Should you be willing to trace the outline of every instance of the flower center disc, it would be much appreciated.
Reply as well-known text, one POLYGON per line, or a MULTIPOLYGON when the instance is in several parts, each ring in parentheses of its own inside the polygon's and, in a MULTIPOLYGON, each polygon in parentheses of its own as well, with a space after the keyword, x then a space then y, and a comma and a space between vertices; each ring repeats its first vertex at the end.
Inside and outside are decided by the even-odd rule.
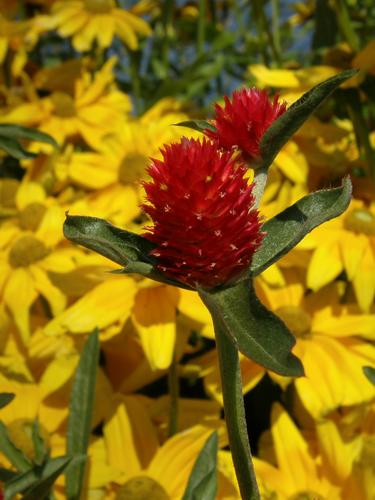
POLYGON ((298 337, 304 337, 308 335, 310 331, 311 325, 311 319, 309 315, 301 308, 297 306, 284 306, 279 308, 275 311, 276 313, 293 333, 298 337))
POLYGON ((141 154, 135 153, 128 153, 124 158, 121 163, 119 170, 119 182, 126 184, 131 183, 137 181, 144 176, 147 167, 149 163, 149 159, 145 156, 141 154))
POLYGON ((169 500, 169 496, 160 484, 150 477, 144 476, 140 476, 131 479, 119 488, 116 495, 116 500, 169 500))
POLYGON ((49 252, 47 248, 43 242, 31 235, 25 235, 16 241, 10 251, 9 256, 9 261, 10 265, 14 268, 22 267, 26 267, 33 263, 42 259, 47 256, 49 252))
POLYGON ((114 6, 114 4, 113 0, 85 0, 85 5, 86 9, 94 13, 105 13, 110 11, 114 6))
POLYGON ((371 236, 375 235, 375 217, 370 211, 363 209, 354 209, 347 215, 344 221, 344 225, 346 229, 359 233, 362 233, 371 236))
POLYGON ((40 203, 35 202, 28 205, 21 211, 20 218, 20 226, 24 229, 34 231, 37 229, 45 213, 46 209, 44 205, 40 203))
POLYGON ((55 114, 60 117, 71 117, 76 115, 76 111, 75 104, 73 99, 68 93, 56 91, 51 94, 50 98, 54 108, 55 114))

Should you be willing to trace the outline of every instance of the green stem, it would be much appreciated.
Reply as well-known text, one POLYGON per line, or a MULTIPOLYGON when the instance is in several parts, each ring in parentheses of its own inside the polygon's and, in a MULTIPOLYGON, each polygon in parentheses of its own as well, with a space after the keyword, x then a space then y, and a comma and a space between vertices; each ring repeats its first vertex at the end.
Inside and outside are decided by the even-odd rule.
POLYGON ((170 33, 172 29, 173 14, 174 2, 173 0, 166 0, 164 3, 162 16, 163 32, 164 37, 162 43, 161 56, 164 69, 165 73, 165 77, 169 74, 169 49, 170 33))
POLYGON ((370 142, 369 135, 369 128, 361 111, 362 108, 358 92, 354 89, 349 89, 345 91, 343 98, 348 107, 349 114, 352 121, 355 132, 358 149, 362 151, 366 159, 369 175, 375 179, 375 153, 370 142))
POLYGON ((197 38, 197 55, 200 56, 202 55, 204 51, 205 31, 205 26, 206 4, 206 0, 199 0, 199 13, 198 17, 197 38))
POLYGON ((215 327, 216 340, 221 378, 225 417, 228 433, 230 447, 237 478, 241 494, 242 500, 259 500, 260 498, 253 465, 246 424, 239 356, 237 349, 229 338, 216 321, 214 321, 215 327))
POLYGON ((281 60, 281 48, 280 25, 280 0, 271 0, 272 12, 272 35, 274 46, 275 51, 278 55, 279 60, 281 60))
POLYGON ((168 381, 170 401, 168 433, 169 438, 178 432, 178 421, 179 409, 178 405, 179 393, 178 367, 175 353, 174 353, 171 365, 170 364, 168 375, 168 381))
POLYGON ((142 103, 141 98, 142 100, 141 84, 139 76, 139 52, 129 51, 130 65, 130 73, 131 77, 132 91, 134 99, 134 103, 136 114, 139 115, 142 113, 142 103))
POLYGON ((334 0, 333 4, 337 17, 338 26, 342 36, 347 42, 352 49, 356 52, 358 52, 360 48, 358 37, 353 28, 348 9, 346 2, 346 0, 334 0))
POLYGON ((260 168, 257 170, 255 170, 254 183, 255 184, 253 189, 254 203, 254 208, 258 208, 260 204, 265 188, 267 180, 268 174, 268 168, 260 168))

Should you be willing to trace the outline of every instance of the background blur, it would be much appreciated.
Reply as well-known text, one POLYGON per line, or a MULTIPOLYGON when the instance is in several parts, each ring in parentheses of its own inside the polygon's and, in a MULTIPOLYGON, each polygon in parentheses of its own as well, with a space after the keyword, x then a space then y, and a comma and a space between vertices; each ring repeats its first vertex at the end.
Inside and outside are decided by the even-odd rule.
MULTIPOLYGON (((61 231, 65 213, 102 217, 123 228, 140 233, 147 222, 139 207, 144 195, 139 182, 145 178, 149 157, 158 158, 161 145, 199 133, 172 125, 190 118, 211 118, 214 104, 242 85, 261 87, 278 94, 290 104, 313 86, 349 67, 361 70, 330 97, 280 152, 272 166, 260 212, 267 220, 309 192, 340 184, 343 177, 350 174, 354 185, 354 198, 347 212, 313 231, 289 254, 255 280, 262 301, 285 321, 298 339, 294 352, 302 359, 307 376, 294 381, 268 372, 245 357, 242 362, 249 431, 264 500, 375 499, 375 392, 362 367, 375 365, 375 57, 375 6, 371 0, 322 0, 299 2, 276 0, 231 1, 83 0, 1 0, 0 5, 0 122, 34 127, 53 136, 60 148, 34 141, 23 144, 31 155, 0 151, 0 392, 15 392, 16 398, 0 414, 14 442, 28 456, 34 455, 30 433, 32 422, 38 417, 42 436, 53 457, 64 453, 68 404, 72 377, 86 337, 96 326, 100 328, 101 352, 85 499, 181 499, 194 461, 211 431, 218 428, 220 438, 218 499, 239 499, 225 430, 212 324, 209 316, 196 294, 135 277, 108 273, 118 266, 65 240, 61 231)), ((64 498, 62 476, 55 489, 56 498, 64 498)), ((10 466, 5 457, 0 454, 0 467, 10 466)))

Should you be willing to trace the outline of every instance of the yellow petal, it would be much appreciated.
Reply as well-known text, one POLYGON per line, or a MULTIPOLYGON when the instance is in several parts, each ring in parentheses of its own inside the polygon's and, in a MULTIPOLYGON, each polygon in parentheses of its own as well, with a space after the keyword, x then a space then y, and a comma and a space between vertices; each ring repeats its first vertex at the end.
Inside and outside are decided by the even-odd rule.
POLYGON ((67 381, 72 379, 74 373, 80 358, 76 355, 70 355, 68 356, 60 356, 49 363, 40 380, 40 388, 42 396, 45 397, 61 388, 67 381))
POLYGON ((162 485, 171 498, 182 498, 191 470, 195 461, 205 442, 211 433, 211 429, 206 428, 202 426, 196 426, 181 433, 177 434, 165 442, 155 455, 147 471, 147 473, 162 485))
POLYGON ((357 269, 356 275, 353 280, 354 289, 356 294, 359 306, 363 311, 368 312, 373 304, 375 293, 375 250, 368 244, 364 252, 363 257, 357 269))
POLYGON ((270 69, 265 66, 258 64, 254 64, 249 66, 249 70, 256 79, 258 83, 264 86, 287 88, 294 88, 300 85, 299 79, 295 75, 293 70, 281 69, 270 69))
POLYGON ((357 273, 357 270, 363 255, 366 248, 366 237, 363 235, 356 235, 348 231, 344 231, 339 241, 341 251, 345 269, 349 280, 351 281, 357 273))
POLYGON ((23 340, 26 344, 30 334, 29 325, 29 310, 32 304, 38 295, 36 291, 32 277, 28 270, 23 268, 17 268, 12 271, 5 286, 4 293, 4 299, 5 303, 11 311, 15 322, 21 334, 23 340))
POLYGON ((63 207, 56 205, 51 205, 47 210, 44 215, 42 220, 35 234, 40 239, 48 246, 52 247, 56 244, 63 239, 63 234, 62 229, 65 218, 65 213, 63 207))
POLYGON ((46 197, 45 191, 41 185, 35 182, 26 181, 28 182, 22 182, 20 185, 16 195, 16 203, 19 210, 24 209, 28 205, 32 203, 43 203, 46 197))
POLYGON ((314 252, 308 268, 307 279, 307 286, 315 291, 334 280, 343 270, 343 265, 342 263, 338 245, 336 243, 326 244, 322 241, 321 244, 314 252))
POLYGON ((272 418, 271 430, 277 462, 279 467, 283 473, 283 483, 289 484, 292 491, 307 491, 312 489, 311 484, 317 476, 316 467, 313 459, 309 452, 308 446, 306 442, 288 414, 282 408, 279 404, 275 404, 272 411, 272 418))
POLYGON ((125 479, 140 474, 142 469, 146 467, 157 450, 158 444, 156 432, 152 423, 144 407, 136 396, 126 396, 116 395, 113 400, 113 410, 104 425, 103 432, 108 455, 108 460, 109 464, 124 472, 125 479))
POLYGON ((342 482, 348 478, 352 471, 354 460, 358 457, 362 443, 362 436, 357 436, 357 438, 351 441, 345 442, 342 438, 334 422, 328 419, 318 422, 316 429, 323 461, 323 466, 325 471, 325 475, 331 476, 333 481, 342 482))
POLYGON ((63 311, 65 307, 66 303, 66 298, 64 294, 56 287, 52 284, 45 271, 41 269, 37 265, 32 265, 29 269, 34 281, 34 286, 37 291, 46 299, 49 304, 51 308, 52 314, 55 316, 63 311))
POLYGON ((176 309, 178 297, 177 291, 169 287, 161 286, 139 290, 135 301, 132 318, 135 326, 139 334, 144 351, 152 369, 165 369, 169 367, 173 357, 176 333, 176 309))
POLYGON ((179 295, 178 310, 189 318, 190 318, 201 324, 212 324, 212 319, 210 314, 208 310, 203 303, 199 296, 197 292, 187 290, 179 289, 179 295))
POLYGON ((89 460, 88 461, 88 481, 89 489, 101 488, 113 481, 119 478, 121 473, 117 467, 108 464, 108 458, 104 440, 103 438, 96 438, 90 445, 88 451, 89 460))
POLYGON ((132 279, 125 277, 118 278, 110 278, 93 289, 76 302, 70 307, 46 325, 45 334, 50 335, 60 334, 69 331, 73 333, 86 333, 92 331, 95 327, 104 328, 115 322, 121 322, 122 325, 129 315, 133 304, 133 299, 136 291, 136 287, 132 279))

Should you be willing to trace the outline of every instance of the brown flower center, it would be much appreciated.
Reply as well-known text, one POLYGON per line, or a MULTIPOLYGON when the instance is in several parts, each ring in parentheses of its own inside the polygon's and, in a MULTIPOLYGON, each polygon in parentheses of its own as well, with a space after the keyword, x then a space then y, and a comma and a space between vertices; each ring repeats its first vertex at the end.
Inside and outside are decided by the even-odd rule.
POLYGON ((64 92, 56 91, 51 94, 50 99, 54 107, 55 114, 60 117, 66 118, 75 116, 76 112, 75 103, 72 97, 68 94, 64 92))
POLYGON ((145 156, 141 154, 135 153, 128 153, 124 158, 121 163, 119 170, 119 181, 125 184, 132 183, 138 180, 144 176, 147 167, 149 163, 149 159, 145 156))
POLYGON ((26 267, 33 263, 38 261, 42 259, 47 256, 49 252, 47 248, 44 243, 35 237, 31 235, 25 235, 20 238, 15 242, 10 251, 9 256, 9 261, 10 265, 14 268, 22 267, 26 267))
POLYGON ((85 6, 88 11, 95 13, 105 13, 110 11, 115 5, 113 1, 114 0, 85 0, 85 6))
POLYGON ((131 479, 119 488, 116 495, 116 500, 150 500, 148 499, 157 500, 169 500, 169 496, 160 484, 150 477, 146 476, 139 476, 131 479))
POLYGON ((279 308, 275 311, 276 313, 293 333, 298 337, 305 337, 309 334, 311 326, 311 319, 309 315, 301 308, 297 306, 284 306, 279 308))
POLYGON ((28 205, 21 211, 20 216, 20 224, 23 229, 28 230, 35 231, 38 227, 46 211, 46 207, 42 204, 37 202, 35 202, 28 205))
POLYGON ((360 208, 362 209, 354 209, 345 217, 344 224, 345 228, 349 230, 354 232, 361 233, 371 236, 375 235, 375 216, 368 210, 360 208))
MULTIPOLYGON (((35 451, 33 439, 33 424, 31 421, 24 419, 17 419, 7 425, 7 430, 12 442, 16 445, 16 447, 22 451, 27 458, 31 459, 35 459, 35 451)), ((49 435, 47 431, 39 424, 39 433, 42 438, 44 442, 48 443, 49 435)))

